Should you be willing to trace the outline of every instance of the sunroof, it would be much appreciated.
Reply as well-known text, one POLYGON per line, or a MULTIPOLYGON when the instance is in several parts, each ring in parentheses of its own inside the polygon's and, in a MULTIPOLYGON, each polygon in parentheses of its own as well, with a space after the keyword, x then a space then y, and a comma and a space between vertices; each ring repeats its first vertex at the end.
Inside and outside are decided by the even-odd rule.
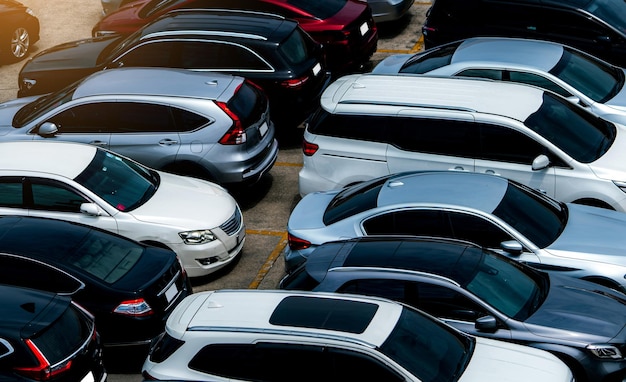
POLYGON ((339 331, 353 333, 360 333, 364 332, 378 309, 378 305, 372 303, 319 297, 297 296, 291 296, 284 299, 277 307, 270 318, 270 323, 274 325, 313 328, 339 331))

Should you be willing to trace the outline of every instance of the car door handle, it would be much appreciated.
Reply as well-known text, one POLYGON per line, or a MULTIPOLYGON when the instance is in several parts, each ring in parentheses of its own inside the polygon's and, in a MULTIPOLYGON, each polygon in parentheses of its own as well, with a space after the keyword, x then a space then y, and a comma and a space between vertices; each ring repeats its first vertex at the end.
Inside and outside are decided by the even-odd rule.
POLYGON ((159 141, 159 145, 168 146, 174 145, 178 144, 178 141, 170 139, 163 139, 159 141))
POLYGON ((467 170, 465 170, 463 166, 455 166, 454 168, 450 168, 449 171, 459 171, 470 172, 467 170))
POLYGON ((493 175, 500 176, 500 174, 495 172, 494 170, 487 170, 486 169, 485 174, 487 174, 493 175))
POLYGON ((99 140, 95 140, 90 142, 89 143, 89 144, 101 147, 107 147, 108 145, 108 143, 104 141, 99 140))

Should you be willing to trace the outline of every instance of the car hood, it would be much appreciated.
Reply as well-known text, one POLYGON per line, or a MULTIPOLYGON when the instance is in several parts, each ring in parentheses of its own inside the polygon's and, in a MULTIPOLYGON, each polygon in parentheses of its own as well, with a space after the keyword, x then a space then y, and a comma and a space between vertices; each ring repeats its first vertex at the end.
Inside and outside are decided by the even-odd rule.
POLYGON ((0 103, 0 136, 5 135, 10 132, 13 128, 12 122, 15 115, 22 107, 38 98, 40 96, 29 97, 19 98, 0 103))
POLYGON ((99 57, 104 50, 118 42, 122 37, 117 35, 101 37, 84 39, 61 44, 42 51, 26 62, 19 75, 23 75, 33 72, 63 70, 94 68, 98 66, 99 57))
POLYGON ((620 293, 596 284, 570 277, 558 275, 550 275, 550 290, 545 300, 537 311, 525 321, 529 330, 537 335, 549 337, 555 336, 555 331, 550 328, 559 329, 557 336, 561 337, 566 336, 571 340, 592 343, 600 343, 607 342, 619 334, 626 325, 624 318, 626 314, 626 296, 620 293))
POLYGON ((222 187, 212 183, 198 179, 161 172, 159 172, 161 179, 160 185, 156 192, 150 200, 138 208, 129 212, 136 219, 147 222, 177 226, 183 229, 211 229, 219 226, 235 213, 236 203, 233 197, 222 187))
POLYGON ((626 265, 626 254, 624 250, 626 246, 626 214, 606 209, 569 203, 567 205, 569 212, 568 220, 565 228, 557 240, 544 249, 556 256, 616 264, 626 265))
POLYGON ((150 0, 138 0, 140 1, 135 1, 109 14, 102 19, 94 26, 93 31, 114 31, 119 33, 126 34, 133 32, 144 25, 156 17, 150 17, 150 20, 140 18, 139 13, 150 0))
POLYGON ((406 62, 410 58, 414 55, 410 54, 395 54, 387 57, 377 64, 372 71, 372 73, 377 74, 389 74, 391 75, 399 73, 402 67, 406 62))
POLYGON ((459 380, 461 382, 495 381, 502 382, 528 381, 539 382, 543 381, 564 382, 570 382, 572 378, 570 370, 560 360, 550 353, 538 349, 506 342, 476 337, 476 345, 472 357, 466 369, 459 380))
POLYGON ((626 168, 623 163, 626 163, 626 126, 617 124, 617 131, 615 139, 612 145, 606 153, 595 161, 588 165, 591 169, 599 178, 609 180, 622 181, 626 181, 626 168))

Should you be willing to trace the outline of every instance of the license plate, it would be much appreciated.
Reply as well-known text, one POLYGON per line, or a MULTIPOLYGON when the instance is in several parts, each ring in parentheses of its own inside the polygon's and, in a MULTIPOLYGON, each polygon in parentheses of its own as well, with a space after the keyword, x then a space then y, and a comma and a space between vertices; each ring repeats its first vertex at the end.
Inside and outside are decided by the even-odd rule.
POLYGON ((264 122, 259 128, 260 135, 263 137, 267 132, 268 131, 268 127, 267 122, 264 122))
POLYGON ((364 22, 360 27, 360 34, 364 36, 369 30, 369 28, 367 22, 364 22))
POLYGON ((321 69, 321 65, 322 64, 318 63, 313 67, 313 73, 314 75, 318 75, 320 73, 321 69))
POLYGON ((168 303, 171 302, 178 293, 178 290, 176 284, 173 284, 166 290, 165 295, 166 299, 168 303))
POLYGON ((91 371, 83 378, 82 378, 80 382, 94 382, 95 380, 92 372, 91 371))

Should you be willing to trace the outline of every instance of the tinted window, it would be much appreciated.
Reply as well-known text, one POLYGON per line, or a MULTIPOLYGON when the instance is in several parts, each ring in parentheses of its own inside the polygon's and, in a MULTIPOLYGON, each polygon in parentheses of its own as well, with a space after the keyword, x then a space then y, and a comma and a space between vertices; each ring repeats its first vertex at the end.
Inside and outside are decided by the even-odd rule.
POLYGON ((88 322, 83 314, 74 306, 70 305, 60 318, 55 321, 51 326, 37 336, 32 339, 35 344, 49 363, 53 365, 65 359, 81 347, 90 336, 92 331, 92 325, 88 322))
POLYGON ((308 13, 317 17, 321 19, 326 19, 338 13, 346 4, 348 0, 329 0, 321 1, 299 0, 288 0, 287 3, 292 5, 303 10, 308 13))
POLYGON ((0 206, 5 207, 21 208, 23 202, 22 183, 21 178, 8 177, 0 179, 0 206))
POLYGON ((298 28, 296 28, 279 47, 281 54, 290 64, 295 65, 301 64, 311 57, 313 48, 313 41, 298 28))
POLYGON ((49 121, 56 124, 60 133, 96 133, 107 132, 118 123, 116 112, 115 114, 116 103, 113 102, 109 103, 94 103, 75 106, 63 111, 49 119, 49 121))
POLYGON ((175 121, 174 126, 170 127, 175 131, 182 132, 188 132, 193 131, 212 122, 210 119, 197 113, 185 110, 175 107, 170 107, 171 112, 174 120, 175 121))
POLYGON ((281 283, 280 288, 288 290, 301 290, 310 291, 317 287, 320 283, 310 276, 306 269, 306 263, 305 263, 287 276, 281 283))
POLYGON ((411 210, 405 209, 390 212, 373 217, 365 221, 363 224, 364 229, 367 235, 409 235, 422 236, 445 237, 453 237, 452 229, 446 215, 442 211, 436 210, 411 210))
POLYGON ((260 88, 247 81, 239 87, 227 105, 230 110, 238 116, 244 128, 252 125, 258 122, 267 108, 267 98, 260 88))
POLYGON ((562 96, 567 97, 571 96, 572 94, 560 86, 556 84, 552 81, 540 75, 530 73, 515 71, 507 71, 504 79, 513 82, 521 83, 539 87, 552 91, 562 96))
POLYGON ((471 77, 486 78, 494 80, 503 80, 503 71, 495 69, 468 69, 460 72, 455 76, 466 77, 471 77))
POLYGON ((453 233, 453 238, 469 241, 485 247, 499 248, 501 242, 514 239, 511 236, 494 224, 481 217, 469 214, 449 211, 445 213, 449 218, 453 233))
POLYGON ((339 288, 337 292, 381 297, 406 303, 413 306, 418 307, 419 303, 419 296, 416 282, 393 279, 359 279, 349 281, 339 288))
MULTIPOLYGON (((390 139, 390 143, 404 150, 462 157, 475 157, 478 144, 478 128, 476 124, 464 121, 412 118, 387 117, 389 125, 385 132, 390 139)), ((367 123, 372 124, 369 116, 367 123)), ((381 128, 374 125, 375 128, 381 128)))
POLYGON ((117 102, 111 105, 109 112, 116 117, 116 123, 109 128, 112 133, 139 133, 162 132, 169 132, 177 130, 169 106, 156 104, 136 102, 117 102))
MULTIPOLYGON (((76 292, 82 285, 78 280, 50 266, 24 258, 14 256, 4 255, 0 257, 0 277, 2 283, 49 291, 53 292, 69 294, 76 292)), ((14 251, 2 247, 2 251, 19 253, 19 251, 14 251)))
POLYGON ((616 130, 614 125, 601 119, 579 107, 546 91, 543 96, 543 102, 540 108, 524 121, 525 125, 558 147, 574 159, 583 163, 589 163, 595 161, 607 151, 614 141, 616 130))
POLYGON ((33 209, 57 211, 62 212, 80 212, 80 204, 91 202, 85 198, 61 183, 52 180, 33 178, 29 180, 32 192, 32 202, 31 206, 33 209))
MULTIPOLYGON (((439 318, 451 319, 465 321, 473 321, 480 317, 488 314, 484 309, 461 293, 448 287, 444 286, 424 283, 419 283, 419 308, 439 318)), ((464 271, 471 271, 467 269, 464 271)))
POLYGON ((359 213, 376 207, 378 195, 383 185, 389 177, 381 177, 349 187, 339 192, 332 200, 324 213, 323 221, 325 225, 329 225, 359 213))
POLYGON ((271 70, 271 67, 255 53, 244 47, 216 41, 187 41, 179 43, 179 53, 180 61, 177 66, 181 68, 195 69, 236 70, 271 70))
POLYGON ((388 116, 354 115, 346 115, 329 113, 322 108, 319 108, 312 117, 307 128, 311 133, 321 135, 385 143, 389 143, 391 139, 389 122, 394 120, 394 117, 388 116))
POLYGON ((559 203, 540 193, 521 185, 509 182, 507 190, 502 200, 492 213, 506 222, 540 248, 544 248, 556 240, 565 227, 567 220, 567 211, 565 205, 559 203))
POLYGON ((626 32, 626 5, 623 1, 605 0, 596 0, 591 2, 586 6, 586 10, 593 14, 601 20, 612 26, 623 33, 626 32))
POLYGON ((496 161, 531 165, 534 159, 541 154, 547 154, 547 150, 541 145, 529 137, 513 129, 502 126, 497 126, 480 124, 480 153, 477 157, 483 159, 496 161))
POLYGON ((460 41, 455 43, 435 48, 433 48, 422 54, 418 54, 406 62, 400 70, 400 73, 404 73, 423 74, 450 64, 453 54, 461 43, 460 41))
POLYGON ((170 42, 149 42, 131 50, 115 61, 123 62, 123 66, 130 67, 136 67, 140 66, 147 67, 177 67, 176 65, 175 58, 178 57, 177 44, 170 42))

